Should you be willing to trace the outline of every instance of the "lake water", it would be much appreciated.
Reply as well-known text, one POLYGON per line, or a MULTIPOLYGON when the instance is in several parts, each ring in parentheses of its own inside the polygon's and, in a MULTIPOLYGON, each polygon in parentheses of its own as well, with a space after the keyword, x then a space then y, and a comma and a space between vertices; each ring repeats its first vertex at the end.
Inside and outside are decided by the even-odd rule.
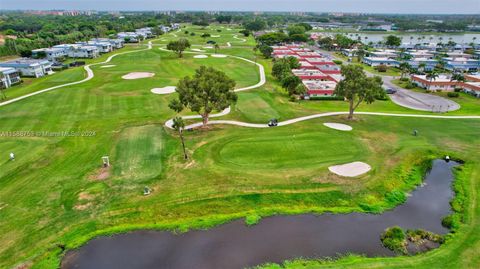
MULTIPOLYGON (((400 34, 393 34, 402 38, 402 43, 414 43, 412 44, 421 43, 437 43, 441 41, 443 43, 447 43, 450 39, 458 44, 468 44, 474 41, 473 38, 476 37, 475 43, 480 43, 480 34, 474 34, 470 33, 462 34, 441 34, 435 35, 408 33, 404 33, 400 34), (422 38, 419 42, 418 38, 422 38)), ((356 40, 359 35, 363 43, 367 43, 371 42, 375 43, 379 41, 384 41, 386 36, 391 35, 387 32, 385 33, 347 33, 346 35, 350 38, 356 40), (367 39, 364 38, 367 37, 367 39)))
POLYGON ((165 268, 174 269, 179 268, 214 269, 244 268, 270 262, 280 263, 286 260, 300 257, 317 258, 349 253, 363 254, 369 256, 391 256, 395 254, 381 245, 380 234, 388 227, 396 225, 406 229, 422 228, 436 233, 443 234, 449 232, 441 224, 441 219, 451 213, 449 202, 453 197, 451 186, 453 178, 452 168, 459 163, 434 160, 432 169, 426 177, 423 185, 412 192, 406 203, 379 215, 359 213, 339 214, 276 216, 263 219, 256 225, 247 227, 242 219, 207 230, 196 230, 176 235, 166 231, 137 231, 106 237, 95 238, 77 250, 69 251, 62 262, 62 269, 78 268, 85 269, 97 268, 108 269, 136 269, 165 268))

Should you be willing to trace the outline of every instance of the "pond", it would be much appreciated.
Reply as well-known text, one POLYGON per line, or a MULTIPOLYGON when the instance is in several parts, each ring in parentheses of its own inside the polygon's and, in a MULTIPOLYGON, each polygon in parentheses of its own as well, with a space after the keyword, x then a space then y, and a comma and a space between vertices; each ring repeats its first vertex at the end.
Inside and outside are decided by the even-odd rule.
POLYGON ((242 219, 207 230, 196 230, 177 235, 166 231, 136 231, 109 237, 105 236, 96 238, 80 248, 67 253, 62 263, 61 269, 78 268, 86 269, 95 268, 109 269, 136 268, 140 269, 155 268, 210 268, 244 268, 270 262, 279 262, 300 257, 317 258, 349 253, 363 254, 369 256, 391 256, 396 255, 381 245, 380 234, 388 227, 396 225, 406 229, 422 228, 442 235, 448 232, 441 224, 441 219, 451 213, 449 202, 453 197, 451 186, 453 179, 452 168, 459 163, 435 160, 422 185, 412 192, 407 202, 394 209, 378 215, 365 213, 277 216, 262 219, 257 225, 247 227, 242 219))

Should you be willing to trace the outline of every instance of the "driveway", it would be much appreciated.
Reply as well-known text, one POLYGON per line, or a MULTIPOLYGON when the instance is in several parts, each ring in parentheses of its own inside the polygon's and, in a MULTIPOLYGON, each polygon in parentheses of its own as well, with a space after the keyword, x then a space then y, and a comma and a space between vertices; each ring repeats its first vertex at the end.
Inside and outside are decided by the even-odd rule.
MULTIPOLYGON (((394 94, 390 95, 391 100, 396 104, 404 107, 416 110, 424 111, 439 112, 443 112, 452 111, 460 109, 460 105, 453 101, 446 98, 430 94, 424 93, 420 93, 416 92, 406 89, 397 86, 391 82, 395 78, 390 76, 381 76, 383 81, 384 86, 395 89, 397 92, 394 94)), ((338 58, 332 52, 321 50, 321 52, 327 54, 334 59, 343 60, 338 58)), ((372 76, 375 74, 365 71, 368 76, 372 76)))
POLYGON ((383 81, 385 86, 391 88, 395 89, 397 91, 395 94, 391 94, 390 97, 393 102, 401 106, 416 110, 436 112, 445 112, 452 111, 460 109, 460 105, 453 101, 446 98, 430 94, 424 93, 415 92, 410 90, 404 89, 392 83, 393 77, 383 76, 383 81))

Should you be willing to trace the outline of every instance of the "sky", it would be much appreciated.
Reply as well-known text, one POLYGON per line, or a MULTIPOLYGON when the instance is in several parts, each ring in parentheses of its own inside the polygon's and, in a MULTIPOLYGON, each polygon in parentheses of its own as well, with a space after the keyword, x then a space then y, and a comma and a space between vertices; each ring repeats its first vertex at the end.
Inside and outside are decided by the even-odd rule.
POLYGON ((480 0, 0 0, 0 9, 5 10, 21 9, 26 10, 49 10, 53 9, 80 10, 144 11, 151 10, 159 11, 164 10, 184 10, 189 11, 193 10, 204 11, 297 11, 324 12, 347 12, 370 13, 404 13, 427 14, 480 14, 480 0))

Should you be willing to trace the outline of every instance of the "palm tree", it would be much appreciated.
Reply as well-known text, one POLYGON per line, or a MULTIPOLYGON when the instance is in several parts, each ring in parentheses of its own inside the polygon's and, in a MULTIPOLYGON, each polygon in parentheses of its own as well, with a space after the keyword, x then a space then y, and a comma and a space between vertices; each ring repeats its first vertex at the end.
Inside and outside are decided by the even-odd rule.
POLYGON ((214 46, 214 50, 216 54, 218 52, 216 51, 220 48, 217 42, 214 46))
POLYGON ((477 40, 477 37, 473 37, 472 40, 472 41, 475 45, 476 38, 477 40))
POLYGON ((461 73, 454 73, 451 77, 451 81, 464 82, 465 80, 465 78, 463 74, 461 73))
POLYGON ((405 75, 405 74, 409 73, 408 72, 411 68, 410 64, 407 63, 407 62, 403 62, 399 64, 399 68, 401 71, 401 79, 403 79, 405 75))
POLYGON ((435 70, 433 70, 427 74, 426 77, 426 78, 429 79, 429 83, 430 82, 427 88, 427 90, 430 90, 431 84, 435 79, 439 77, 438 71, 437 73, 435 70))
POLYGON ((175 117, 173 120, 173 124, 172 126, 179 134, 183 148, 184 158, 186 161, 188 158, 188 154, 187 156, 184 140, 183 133, 184 127, 185 129, 185 124, 182 118, 180 117, 175 117))
POLYGON ((418 66, 418 70, 423 73, 425 71, 426 63, 425 62, 421 62, 418 66))
POLYGON ((361 48, 359 48, 357 52, 357 56, 358 62, 362 62, 363 59, 365 55, 365 50, 361 48))

